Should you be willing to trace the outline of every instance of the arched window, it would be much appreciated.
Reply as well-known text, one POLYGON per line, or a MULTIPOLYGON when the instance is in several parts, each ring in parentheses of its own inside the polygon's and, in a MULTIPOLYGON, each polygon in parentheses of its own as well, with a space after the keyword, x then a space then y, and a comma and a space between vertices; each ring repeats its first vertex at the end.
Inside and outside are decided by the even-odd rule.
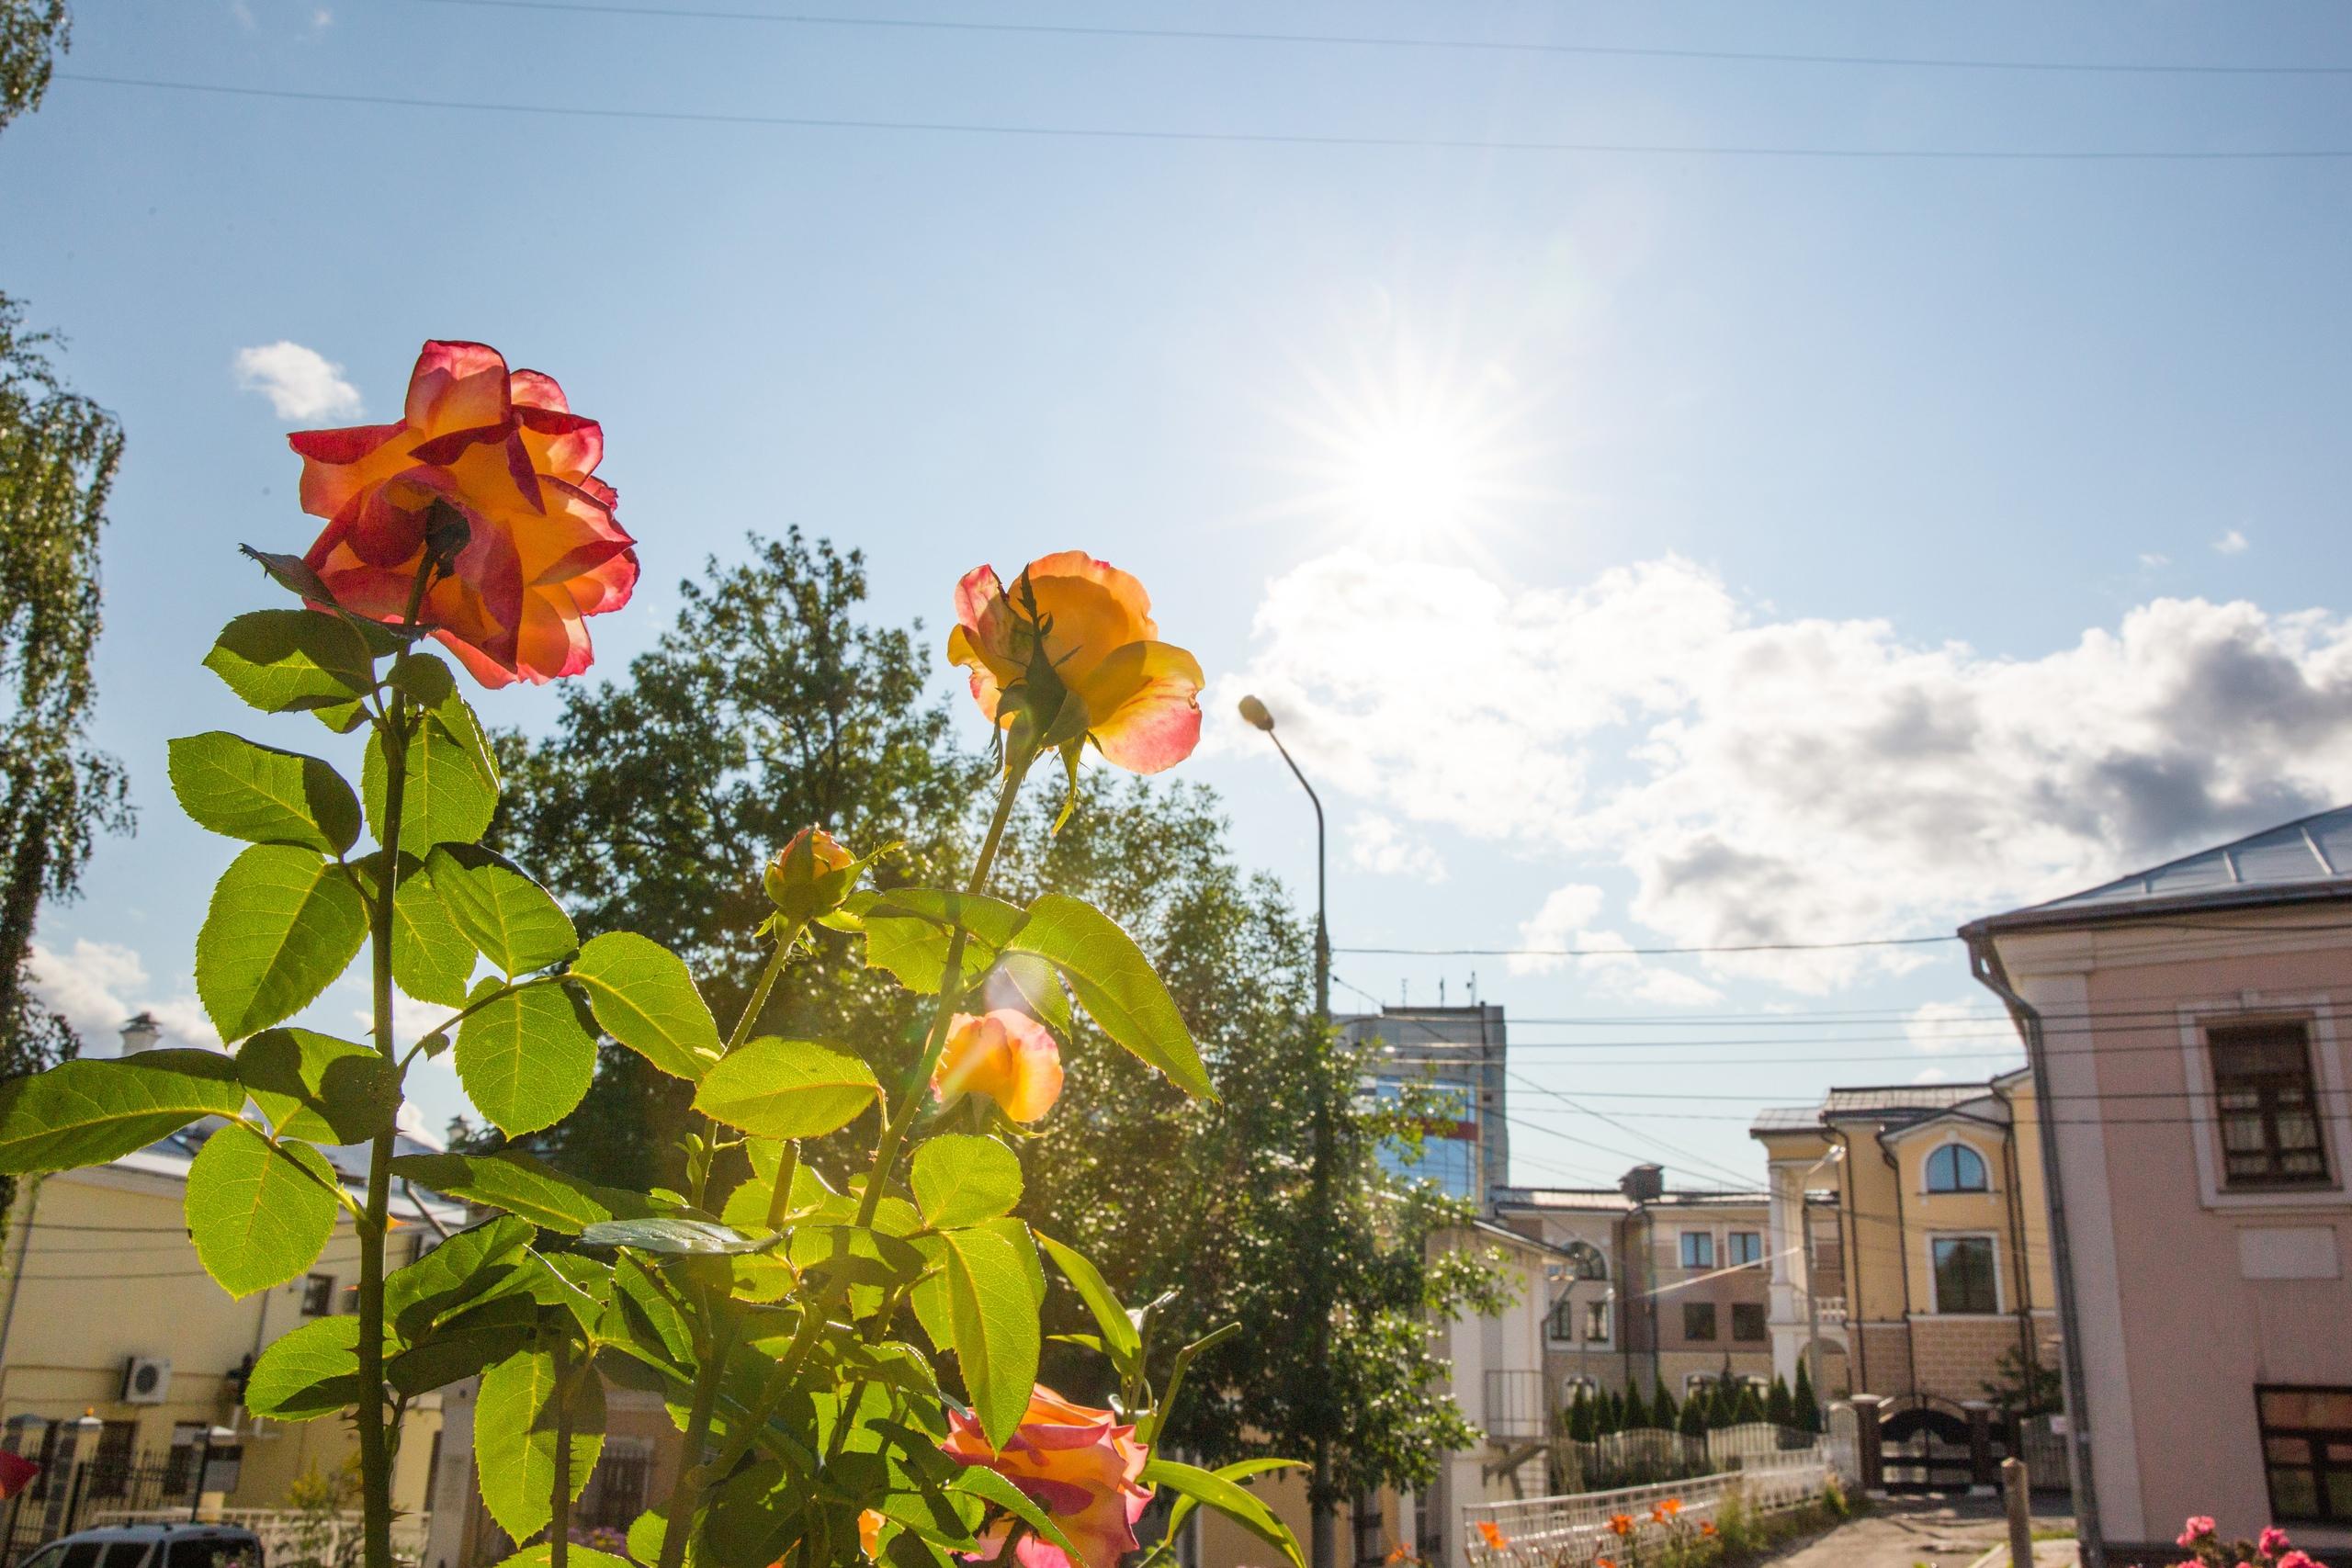
POLYGON ((1926 1188, 1928 1192, 1978 1192, 1989 1190, 1985 1162, 1974 1150, 1962 1144, 1949 1143, 1934 1150, 1928 1157, 1926 1168, 1926 1188))
POLYGON ((1569 1266, 1573 1279, 1583 1280, 1605 1280, 1608 1277, 1607 1265, 1601 1254, 1588 1243, 1577 1241, 1568 1244, 1569 1266))

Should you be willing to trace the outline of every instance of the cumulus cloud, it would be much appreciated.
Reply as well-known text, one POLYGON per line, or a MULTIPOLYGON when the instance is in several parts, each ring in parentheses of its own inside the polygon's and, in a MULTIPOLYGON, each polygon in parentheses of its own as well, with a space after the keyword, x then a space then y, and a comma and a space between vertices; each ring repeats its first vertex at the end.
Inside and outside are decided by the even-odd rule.
POLYGON ((266 394, 280 419, 299 420, 356 416, 362 410, 357 389, 343 377, 342 367, 309 347, 282 339, 275 343, 239 350, 232 364, 241 389, 266 394))
POLYGON ((1429 844, 1406 835, 1392 819, 1373 812, 1357 813, 1349 829, 1351 863, 1377 874, 1403 876, 1428 883, 1442 882, 1448 875, 1442 859, 1429 844))
MULTIPOLYGON (((1319 774, 1396 818, 1623 868, 1634 881, 1627 914, 1678 946, 1815 942, 1946 931, 1958 920, 2086 886, 2192 847, 2335 804, 2352 768, 2352 624, 2319 611, 2275 615, 2250 604, 2158 598, 2039 659, 1990 659, 1961 644, 1917 644, 1885 620, 1781 619, 1675 556, 1612 570, 1569 591, 1500 584, 1466 567, 1395 567, 1359 551, 1312 559, 1270 585, 1257 615, 1252 664, 1237 677, 1282 713, 1285 735, 1319 774)), ((1919 949, 1715 956, 1710 971, 1765 976, 1809 993, 1926 961, 1919 949)), ((1600 914, 1574 894, 1530 928, 1575 929, 1600 914)))
POLYGON ((85 1053, 96 1056, 112 1055, 119 1051, 119 1028, 141 1010, 153 1014, 164 1032, 167 1043, 219 1048, 221 1041, 199 1005, 190 995, 159 995, 136 951, 119 944, 78 939, 63 952, 35 942, 30 953, 33 990, 44 1006, 64 1017, 81 1037, 85 1053))
POLYGON ((2241 529, 2232 528, 2213 542, 2212 547, 2215 551, 2227 555, 2242 554, 2250 547, 2250 542, 2241 529))
POLYGON ((1590 885, 1572 884, 1553 891, 1532 919, 1519 924, 1519 947, 1533 950, 1510 955, 1507 967, 1515 975, 1553 973, 1573 964, 1578 980, 1598 995, 1665 1006, 1695 1006, 1720 999, 1721 992, 1692 976, 1650 963, 1629 951, 1634 945, 1618 932, 1593 926, 1606 901, 1602 889, 1590 885), (1581 955, 1566 958, 1544 950, 1570 950, 1581 955), (1623 955, 1605 955, 1617 949, 1623 955))
POLYGON ((2002 1025, 1987 1021, 1983 1005, 1965 1002, 1928 1002, 1913 1010, 1904 1022, 1905 1033, 1915 1049, 1924 1053, 1979 1050, 1988 1043, 1986 1037, 1997 1034, 2002 1025))

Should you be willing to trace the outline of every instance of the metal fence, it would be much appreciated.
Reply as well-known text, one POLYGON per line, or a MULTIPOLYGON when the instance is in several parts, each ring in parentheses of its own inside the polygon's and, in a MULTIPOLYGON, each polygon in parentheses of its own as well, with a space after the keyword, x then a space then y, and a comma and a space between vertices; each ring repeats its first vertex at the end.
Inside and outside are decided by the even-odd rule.
POLYGON ((1821 1495, 1833 1474, 1826 1444, 1816 1444, 1805 1450, 1758 1452, 1739 1469, 1652 1484, 1529 1500, 1464 1505, 1461 1510, 1463 1539, 1471 1568, 1589 1568, 1604 1556, 1623 1562, 1657 1545, 1702 1532, 1735 1496, 1749 1513, 1770 1514, 1798 1506, 1821 1495))
POLYGON ((51 1461, 25 1490, 8 1502, 0 1523, 0 1568, 6 1568, 45 1542, 100 1521, 99 1516, 121 1516, 134 1513, 186 1518, 197 1501, 197 1450, 181 1445, 161 1454, 133 1455, 101 1441, 90 1455, 77 1459, 68 1448, 60 1459, 52 1450, 51 1461))
POLYGON ((1591 1442, 1560 1441, 1555 1448, 1554 1483, 1564 1493, 1596 1491, 1659 1483, 1778 1462, 1786 1455, 1812 1453, 1817 1438, 1803 1429, 1769 1423, 1746 1423, 1692 1436, 1657 1428, 1641 1428, 1608 1435, 1591 1442))

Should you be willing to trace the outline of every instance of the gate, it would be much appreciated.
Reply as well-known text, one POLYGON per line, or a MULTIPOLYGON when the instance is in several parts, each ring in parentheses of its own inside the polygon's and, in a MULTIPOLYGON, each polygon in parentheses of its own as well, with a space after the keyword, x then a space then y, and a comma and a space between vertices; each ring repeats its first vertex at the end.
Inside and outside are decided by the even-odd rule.
POLYGON ((140 1455, 101 1435, 91 1450, 77 1457, 70 1440, 47 1444, 48 1459, 43 1469, 21 1493, 0 1507, 0 1568, 10 1568, 40 1545, 80 1529, 119 1521, 124 1515, 158 1515, 167 1510, 192 1511, 198 1501, 198 1450, 185 1445, 140 1455))
POLYGON ((1957 1408, 1929 1396, 1912 1396, 1881 1419, 1883 1484, 1889 1494, 1908 1495, 1967 1490, 1974 1479, 1968 1419, 1957 1408))

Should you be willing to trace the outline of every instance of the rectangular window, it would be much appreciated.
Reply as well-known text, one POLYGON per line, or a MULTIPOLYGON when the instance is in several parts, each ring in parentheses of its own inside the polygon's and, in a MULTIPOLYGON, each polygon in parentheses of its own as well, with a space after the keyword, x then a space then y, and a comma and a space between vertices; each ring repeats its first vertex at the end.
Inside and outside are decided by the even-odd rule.
POLYGON ((1606 1343, 1611 1338, 1610 1303, 1603 1299, 1587 1303, 1585 1321, 1585 1337, 1588 1342, 1606 1343))
POLYGON ((1738 1341, 1761 1341, 1767 1337, 1765 1303, 1740 1303, 1732 1304, 1731 1313, 1732 1337, 1738 1341))
POLYGON ((1990 1236, 1936 1237, 1931 1244, 1937 1312, 1940 1314, 1992 1314, 1998 1312, 1994 1243, 1990 1236))
POLYGON ((1701 1231, 1680 1233, 1680 1265, 1687 1269, 1712 1269, 1714 1265, 1713 1238, 1712 1233, 1701 1231))
POLYGON ((1683 1308, 1684 1338, 1688 1341, 1713 1341, 1717 1337, 1716 1306, 1712 1303, 1685 1303, 1683 1308))
POLYGON ((2257 1411, 2272 1518, 2278 1522, 2352 1524, 2352 1387, 2256 1387, 2257 1411))
POLYGON ((1727 1264, 1734 1266, 1755 1264, 1763 1260, 1762 1234, 1756 1232, 1734 1231, 1727 1234, 1727 1264))
POLYGON ((312 1317, 330 1315, 334 1310, 335 1277, 331 1275, 314 1273, 307 1276, 303 1285, 300 1310, 303 1316, 312 1317))
POLYGON ((1547 1319, 1547 1336, 1555 1343, 1573 1343, 1577 1303, 1565 1297, 1555 1305, 1547 1319))
POLYGON ((2239 1189, 2316 1185, 2328 1181, 2307 1034, 2303 1024, 2290 1022, 2215 1027, 2207 1032, 2223 1159, 2223 1185, 2239 1189))

